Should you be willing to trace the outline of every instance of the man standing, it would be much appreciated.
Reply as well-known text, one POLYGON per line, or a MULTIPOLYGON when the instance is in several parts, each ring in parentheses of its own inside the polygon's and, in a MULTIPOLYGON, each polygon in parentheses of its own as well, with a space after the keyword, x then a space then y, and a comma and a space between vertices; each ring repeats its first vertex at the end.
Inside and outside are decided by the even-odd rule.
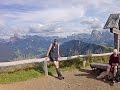
POLYGON ((52 61, 56 69, 57 75, 58 73, 58 77, 61 81, 61 79, 65 79, 64 78, 61 73, 59 66, 59 62, 58 58, 60 57, 59 52, 59 44, 57 40, 55 39, 53 42, 53 44, 52 42, 48 49, 48 51, 46 57, 49 57, 50 61, 52 61))

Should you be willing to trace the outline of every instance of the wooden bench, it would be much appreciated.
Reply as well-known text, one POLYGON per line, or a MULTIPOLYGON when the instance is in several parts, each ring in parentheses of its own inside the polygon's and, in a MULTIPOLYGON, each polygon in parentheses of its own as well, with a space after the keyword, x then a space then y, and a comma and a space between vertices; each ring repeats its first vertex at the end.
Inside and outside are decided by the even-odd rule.
MULTIPOLYGON (((109 64, 107 63, 102 63, 94 62, 90 64, 90 67, 93 69, 97 69, 106 70, 109 64)), ((119 64, 118 69, 120 69, 120 65, 119 64)))
POLYGON ((90 64, 90 67, 93 69, 99 69, 106 70, 109 64, 107 63, 100 63, 94 62, 90 64))

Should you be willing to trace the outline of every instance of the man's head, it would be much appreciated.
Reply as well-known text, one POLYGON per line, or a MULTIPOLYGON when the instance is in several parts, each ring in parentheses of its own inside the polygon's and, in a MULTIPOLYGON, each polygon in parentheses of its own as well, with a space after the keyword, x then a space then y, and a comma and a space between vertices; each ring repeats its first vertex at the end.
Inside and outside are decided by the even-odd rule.
POLYGON ((55 38, 53 43, 56 44, 54 45, 58 44, 58 40, 56 39, 55 38))
POLYGON ((114 49, 113 52, 114 55, 117 55, 118 53, 117 49, 114 49))

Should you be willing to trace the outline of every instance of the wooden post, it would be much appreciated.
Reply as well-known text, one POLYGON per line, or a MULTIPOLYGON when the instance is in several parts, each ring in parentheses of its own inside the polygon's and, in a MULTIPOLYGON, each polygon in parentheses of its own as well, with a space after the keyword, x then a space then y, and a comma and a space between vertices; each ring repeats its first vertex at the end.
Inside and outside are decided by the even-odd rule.
POLYGON ((118 34, 114 33, 114 48, 118 50, 119 52, 119 40, 118 36, 120 36, 118 34))
POLYGON ((47 65, 47 61, 44 61, 44 62, 43 66, 44 64, 43 68, 46 76, 48 76, 48 70, 47 65))
POLYGON ((86 60, 84 56, 83 58, 83 67, 87 66, 86 65, 86 60))
POLYGON ((119 53, 119 48, 120 42, 119 44, 119 39, 116 41, 118 42, 117 45, 118 46, 117 49, 119 53))

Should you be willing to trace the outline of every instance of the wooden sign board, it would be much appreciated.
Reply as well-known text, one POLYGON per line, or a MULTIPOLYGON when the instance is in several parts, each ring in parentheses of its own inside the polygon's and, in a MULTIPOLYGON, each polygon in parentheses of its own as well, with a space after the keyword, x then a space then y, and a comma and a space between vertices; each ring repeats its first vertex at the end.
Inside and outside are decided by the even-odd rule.
POLYGON ((120 35, 120 30, 115 28, 109 30, 111 31, 109 32, 114 33, 120 35))

